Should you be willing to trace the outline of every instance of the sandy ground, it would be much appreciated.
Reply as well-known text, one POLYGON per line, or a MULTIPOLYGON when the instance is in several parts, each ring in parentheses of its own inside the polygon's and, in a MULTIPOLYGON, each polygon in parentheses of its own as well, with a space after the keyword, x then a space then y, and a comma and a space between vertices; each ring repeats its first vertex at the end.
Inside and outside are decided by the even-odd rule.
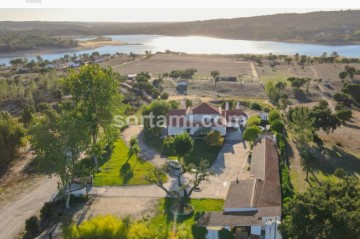
POLYGON ((32 181, 31 185, 21 192, 18 192, 16 196, 13 197, 11 201, 7 203, 0 206, 0 238, 15 238, 18 234, 24 230, 25 224, 25 220, 31 216, 35 215, 41 208, 45 202, 51 200, 54 195, 57 191, 57 178, 51 178, 43 177, 41 178, 37 178, 37 180, 32 181))
POLYGON ((20 156, 14 161, 12 163, 10 167, 0 179, 0 198, 1 196, 0 205, 0 238, 12 238, 17 237, 18 233, 22 232, 24 229, 26 219, 38 213, 38 212, 45 202, 51 200, 54 195, 57 191, 57 179, 44 176, 27 174, 27 168, 32 159, 32 155, 28 148, 24 148, 20 150, 20 156))

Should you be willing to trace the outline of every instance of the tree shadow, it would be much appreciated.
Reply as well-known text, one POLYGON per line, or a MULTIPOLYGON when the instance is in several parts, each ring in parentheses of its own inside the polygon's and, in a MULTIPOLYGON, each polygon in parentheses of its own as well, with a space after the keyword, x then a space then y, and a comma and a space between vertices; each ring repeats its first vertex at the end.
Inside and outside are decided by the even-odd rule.
POLYGON ((133 176, 133 169, 129 163, 124 163, 121 167, 119 171, 119 176, 122 180, 123 184, 128 184, 128 182, 129 182, 131 178, 133 178, 134 174, 133 176))
POLYGON ((294 96, 298 102, 299 101, 301 103, 307 103, 312 101, 307 98, 309 97, 307 97, 302 89, 294 88, 293 90, 294 96))
POLYGON ((348 153, 342 149, 337 146, 334 146, 330 148, 322 146, 320 147, 315 146, 310 149, 313 151, 317 159, 312 162, 311 166, 314 171, 320 171, 327 176, 332 175, 337 168, 341 168, 350 175, 355 176, 360 173, 360 162, 359 158, 358 158, 353 155, 348 153))

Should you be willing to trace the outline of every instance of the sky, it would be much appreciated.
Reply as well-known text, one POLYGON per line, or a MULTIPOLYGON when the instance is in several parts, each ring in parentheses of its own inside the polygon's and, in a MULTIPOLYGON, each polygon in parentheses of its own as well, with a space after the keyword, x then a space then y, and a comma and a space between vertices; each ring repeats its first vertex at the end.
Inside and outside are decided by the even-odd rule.
POLYGON ((162 8, 155 8, 151 9, 147 8, 140 8, 136 9, 132 8, 124 9, 117 8, 109 9, 51 9, 41 8, 37 9, 33 8, 26 8, 21 9, 0 9, 0 21, 71 21, 94 22, 155 22, 178 21, 187 21, 226 18, 247 17, 251 16, 268 15, 280 13, 303 13, 317 11, 341 10, 333 8, 331 9, 323 8, 266 8, 221 8, 223 9, 215 8, 170 8, 166 9, 162 8))

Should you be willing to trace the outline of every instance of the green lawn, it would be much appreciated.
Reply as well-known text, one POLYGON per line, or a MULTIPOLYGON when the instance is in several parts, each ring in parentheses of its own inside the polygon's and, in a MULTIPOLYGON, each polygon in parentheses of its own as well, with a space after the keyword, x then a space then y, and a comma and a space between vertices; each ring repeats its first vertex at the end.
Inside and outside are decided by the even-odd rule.
POLYGON ((288 73, 282 72, 273 71, 266 73, 266 74, 259 77, 261 82, 263 82, 265 86, 267 82, 276 82, 280 81, 285 82, 288 80, 286 79, 293 76, 293 75, 288 73))
MULTIPOLYGON (((197 139, 195 140, 194 141, 194 148, 190 155, 189 156, 185 158, 185 163, 188 164, 192 163, 196 165, 198 165, 201 159, 204 159, 209 162, 210 167, 216 159, 221 147, 211 147, 206 144, 203 139, 197 139)), ((178 157, 173 155, 169 155, 168 158, 172 160, 178 159, 178 157)))
MULTIPOLYGON (((187 218, 178 218, 177 223, 184 223, 188 225, 194 224, 194 216, 197 212, 218 211, 222 211, 224 204, 224 200, 218 199, 188 199, 186 203, 191 204, 194 208, 194 212, 192 216, 187 218)), ((160 200, 157 210, 156 216, 149 220, 149 227, 165 228, 169 229, 170 222, 174 220, 173 216, 170 210, 171 205, 177 202, 176 199, 170 198, 165 198, 160 200)))
POLYGON ((115 143, 112 152, 107 156, 105 156, 104 163, 100 168, 100 172, 95 175, 94 180, 94 186, 108 186, 123 185, 127 185, 150 184, 143 178, 149 171, 153 170, 155 166, 141 159, 137 160, 135 156, 131 157, 128 161, 128 148, 125 143, 122 139, 118 139, 115 143))

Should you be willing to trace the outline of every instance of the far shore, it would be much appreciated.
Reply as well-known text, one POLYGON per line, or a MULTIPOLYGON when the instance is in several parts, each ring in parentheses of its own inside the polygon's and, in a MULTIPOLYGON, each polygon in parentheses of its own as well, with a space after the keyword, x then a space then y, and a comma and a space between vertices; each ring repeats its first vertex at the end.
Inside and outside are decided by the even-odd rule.
POLYGON ((125 42, 116 41, 99 38, 98 40, 79 41, 78 46, 70 48, 56 48, 40 49, 36 50, 18 51, 0 53, 0 58, 14 58, 18 57, 25 58, 30 56, 48 54, 53 54, 67 52, 74 52, 88 50, 92 50, 96 49, 100 47, 114 45, 112 46, 119 45, 140 45, 138 44, 132 44, 125 42))

